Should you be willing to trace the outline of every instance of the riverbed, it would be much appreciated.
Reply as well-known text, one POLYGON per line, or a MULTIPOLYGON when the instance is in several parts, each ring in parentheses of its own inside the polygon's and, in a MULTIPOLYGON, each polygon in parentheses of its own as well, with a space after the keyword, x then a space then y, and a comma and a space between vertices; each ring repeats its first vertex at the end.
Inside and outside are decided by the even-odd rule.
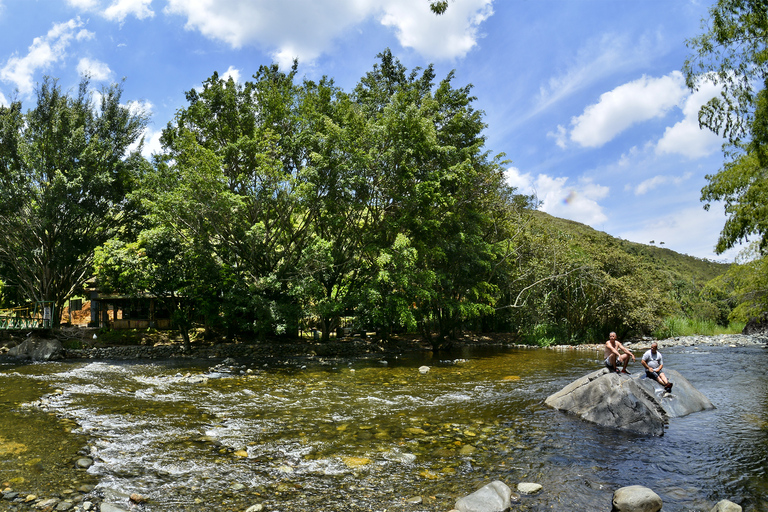
MULTIPOLYGON (((313 357, 288 359, 124 361, 91 360, 0 366, 0 482, 22 492, 77 501, 89 495, 129 510, 131 494, 145 499, 142 510, 157 512, 218 510, 242 512, 256 505, 267 511, 449 511, 457 499, 492 481, 540 483, 544 490, 535 496, 520 496, 511 510, 609 510, 613 491, 622 486, 638 484, 652 488, 664 501, 664 511, 708 511, 720 499, 735 501, 747 511, 768 511, 768 367, 765 344, 661 344, 666 366, 678 370, 713 402, 717 409, 671 420, 663 437, 643 437, 597 427, 545 407, 544 399, 575 379, 600 367, 601 352, 586 350, 548 350, 470 347, 448 353, 425 352, 351 360, 313 357), (84 458, 94 461, 86 470, 75 467, 84 458)), ((629 371, 640 372, 639 360, 629 371)))

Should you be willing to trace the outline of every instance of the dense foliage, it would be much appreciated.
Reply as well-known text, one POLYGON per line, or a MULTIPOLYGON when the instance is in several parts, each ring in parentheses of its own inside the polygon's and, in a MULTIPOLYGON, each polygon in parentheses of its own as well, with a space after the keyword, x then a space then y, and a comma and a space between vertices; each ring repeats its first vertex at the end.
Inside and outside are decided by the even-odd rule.
POLYGON ((722 93, 702 107, 699 113, 700 125, 724 136, 727 161, 717 174, 707 176, 709 183, 702 191, 702 198, 708 208, 712 201, 723 201, 728 217, 715 250, 722 252, 754 236, 759 242, 760 251, 765 254, 768 249, 768 173, 768 89, 768 4, 763 0, 720 0, 710 8, 710 17, 704 33, 687 42, 694 52, 684 66, 688 86, 695 89, 703 82, 712 82, 720 87, 722 93))
POLYGON ((116 85, 101 92, 97 102, 88 91, 88 82, 84 80, 75 95, 64 94, 57 82, 48 79, 39 86, 36 107, 23 114, 19 101, 0 109, 0 271, 9 293, 16 301, 52 301, 59 315, 64 302, 92 276, 94 250, 132 222, 134 210, 126 197, 135 184, 145 162, 138 152, 141 148, 138 143, 146 122, 145 117, 120 104, 122 89, 116 85))
POLYGON ((503 157, 485 149, 483 113, 475 109, 470 86, 455 87, 453 73, 438 81, 432 68, 408 70, 386 50, 351 92, 339 89, 331 79, 299 80, 295 71, 264 65, 244 84, 214 74, 186 95, 187 103, 162 132, 163 152, 150 163, 131 151, 146 120, 120 105, 120 88, 106 90, 97 109, 83 84, 75 97, 64 95, 52 81, 41 85, 37 107, 25 115, 17 103, 0 114, 3 223, 8 224, 0 241, 0 279, 18 286, 3 288, 4 300, 17 303, 52 296, 60 305, 93 277, 100 290, 135 298, 151 297, 167 310, 188 347, 193 327, 231 339, 264 339, 275 336, 293 337, 315 327, 327 341, 343 323, 358 332, 373 331, 385 339, 399 332, 418 333, 435 347, 467 330, 509 332, 532 344, 571 343, 602 340, 610 330, 624 336, 654 332, 670 314, 726 322, 739 301, 730 291, 703 284, 724 273, 726 266, 620 240, 582 225, 536 212, 532 198, 520 195, 505 183, 503 157), (49 276, 68 283, 53 293, 40 276, 49 276), (50 110, 53 123, 37 119, 50 110), (22 222, 34 220, 23 232, 22 222))

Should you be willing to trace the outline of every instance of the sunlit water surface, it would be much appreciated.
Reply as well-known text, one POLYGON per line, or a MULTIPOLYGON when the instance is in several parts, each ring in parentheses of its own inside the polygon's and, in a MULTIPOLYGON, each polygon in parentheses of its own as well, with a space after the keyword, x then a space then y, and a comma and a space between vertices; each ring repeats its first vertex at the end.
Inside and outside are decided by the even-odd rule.
POLYGON ((609 510, 614 489, 637 483, 652 488, 664 500, 664 511, 707 511, 724 497, 742 505, 745 511, 768 511, 768 363, 765 348, 697 348, 664 350, 666 366, 678 370, 716 405, 717 409, 672 420, 664 437, 643 437, 597 427, 545 407, 544 399, 575 379, 600 367, 597 352, 499 349, 467 349, 460 352, 357 361, 323 360, 239 361, 235 367, 216 366, 219 361, 119 362, 72 362, 0 366, 0 482, 45 496, 90 482, 110 502, 127 505, 127 496, 135 492, 147 498, 146 511, 238 511, 260 503, 268 511, 355 511, 359 510, 448 511, 458 498, 497 478, 514 488, 517 482, 538 482, 545 488, 538 496, 522 496, 512 510, 565 511, 609 510), (97 461, 87 472, 73 467, 79 453, 88 453, 97 461))

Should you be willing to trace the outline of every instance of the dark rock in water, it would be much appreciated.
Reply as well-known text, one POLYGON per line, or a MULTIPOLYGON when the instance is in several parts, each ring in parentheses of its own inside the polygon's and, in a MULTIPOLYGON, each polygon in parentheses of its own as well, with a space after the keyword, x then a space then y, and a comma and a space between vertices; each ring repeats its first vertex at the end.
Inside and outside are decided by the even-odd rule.
POLYGON ((43 340, 33 339, 28 339, 20 344, 10 349, 6 356, 24 360, 43 361, 59 360, 63 358, 63 348, 61 344, 58 340, 50 339, 43 340))
POLYGON ((644 372, 632 374, 617 374, 604 368, 580 378, 546 399, 545 403, 553 408, 576 415, 587 421, 604 426, 645 434, 662 436, 669 417, 680 417, 691 413, 714 408, 710 401, 677 372, 673 370, 665 370, 665 374, 673 384, 673 393, 666 393, 662 387, 654 381, 646 378, 644 372))
POLYGON ((741 333, 745 335, 768 337, 768 312, 765 312, 760 315, 749 319, 741 333))

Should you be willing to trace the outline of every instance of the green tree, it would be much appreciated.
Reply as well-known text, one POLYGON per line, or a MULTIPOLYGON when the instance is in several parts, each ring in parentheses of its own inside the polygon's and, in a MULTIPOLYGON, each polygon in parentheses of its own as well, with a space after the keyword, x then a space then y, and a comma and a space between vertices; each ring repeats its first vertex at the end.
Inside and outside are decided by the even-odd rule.
POLYGON ((6 282, 15 287, 26 301, 54 301, 59 320, 63 304, 92 276, 94 249, 108 240, 132 221, 132 208, 125 196, 147 164, 140 155, 141 135, 148 120, 144 114, 135 112, 121 103, 122 87, 117 84, 103 90, 97 103, 92 99, 87 80, 82 80, 75 95, 65 94, 55 80, 47 78, 38 88, 36 107, 23 114, 19 102, 0 108, 0 253, 0 267, 4 269, 6 282))
POLYGON ((768 310, 768 256, 760 254, 757 244, 753 243, 742 251, 734 264, 730 266, 727 272, 715 278, 707 283, 702 293, 710 302, 714 302, 713 297, 723 302, 724 296, 730 298, 728 317, 730 321, 745 322, 768 310))
POLYGON ((725 137, 727 162, 717 174, 706 176, 710 183, 702 191, 702 200, 709 209, 711 201, 724 201, 728 218, 715 249, 719 254, 754 235, 760 240, 760 250, 764 252, 768 249, 768 174, 766 170, 766 148, 768 144, 768 99, 765 87, 768 82, 768 4, 762 0, 720 0, 710 8, 710 18, 703 34, 687 42, 693 53, 685 63, 684 70, 688 86, 694 90, 705 80, 721 86, 721 94, 702 107, 699 113, 699 124, 725 137))
POLYGON ((495 260, 498 256, 495 245, 508 238, 499 217, 507 214, 514 201, 513 190, 505 185, 501 155, 494 157, 485 149, 483 112, 474 109, 470 86, 456 88, 452 85, 453 73, 435 85, 433 67, 409 71, 388 50, 378 55, 380 62, 362 78, 351 96, 366 120, 368 135, 359 143, 367 149, 363 173, 367 178, 362 189, 367 201, 370 214, 372 261, 392 246, 399 234, 406 236, 417 255, 413 269, 420 275, 433 277, 422 281, 424 286, 413 300, 414 315, 425 338, 430 341, 433 333, 437 333, 437 344, 447 337, 455 337, 464 323, 491 312, 498 290, 492 280, 495 260))
POLYGON ((139 298, 149 296, 158 301, 171 315, 172 322, 181 334, 185 350, 190 351, 191 345, 189 333, 196 321, 210 311, 217 309, 210 303, 217 301, 220 289, 220 270, 208 251, 197 251, 194 246, 177 239, 179 235, 162 227, 143 229, 135 242, 125 242, 117 238, 111 240, 96 250, 95 263, 100 288, 107 292, 117 292, 139 298))

